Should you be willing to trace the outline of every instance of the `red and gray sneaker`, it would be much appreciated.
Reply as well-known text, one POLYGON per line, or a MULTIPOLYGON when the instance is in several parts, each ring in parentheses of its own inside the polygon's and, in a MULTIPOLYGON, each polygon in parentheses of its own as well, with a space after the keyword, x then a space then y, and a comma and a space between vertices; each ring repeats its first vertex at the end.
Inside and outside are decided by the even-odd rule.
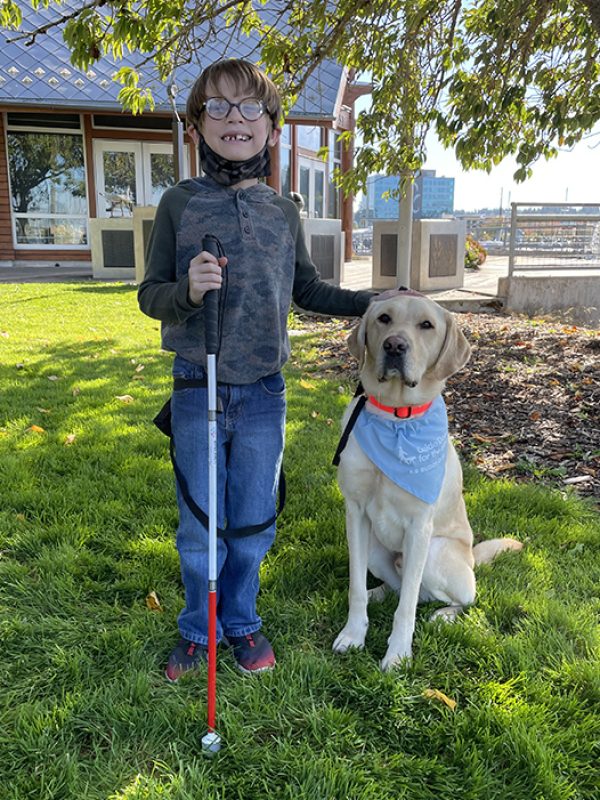
POLYGON ((165 671, 166 678, 171 682, 175 682, 184 674, 192 670, 196 669, 202 664, 207 662, 208 656, 208 652, 207 647, 183 638, 181 638, 176 646, 171 653, 165 671))
POLYGON ((267 638, 259 631, 240 637, 236 637, 228 636, 227 639, 233 649, 233 653, 237 666, 242 672, 250 674, 261 672, 273 669, 276 662, 273 650, 267 638))

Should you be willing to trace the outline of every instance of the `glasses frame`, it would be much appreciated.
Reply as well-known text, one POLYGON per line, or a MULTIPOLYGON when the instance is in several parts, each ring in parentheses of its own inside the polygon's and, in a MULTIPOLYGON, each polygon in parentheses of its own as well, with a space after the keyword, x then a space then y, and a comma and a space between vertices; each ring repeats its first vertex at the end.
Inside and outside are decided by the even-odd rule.
POLYGON ((213 96, 206 99, 206 100, 202 105, 202 111, 205 111, 210 118, 216 121, 220 121, 227 119, 233 108, 237 108, 243 119, 248 122, 256 122, 266 113, 268 113, 268 109, 263 101, 257 98, 251 97, 244 98, 237 103, 235 103, 222 96, 213 96), (224 100, 228 105, 227 113, 221 117, 215 117, 210 114, 207 105, 212 99, 217 100, 224 100), (250 119, 243 113, 241 105, 250 100, 259 104, 260 108, 260 114, 254 119, 250 119))

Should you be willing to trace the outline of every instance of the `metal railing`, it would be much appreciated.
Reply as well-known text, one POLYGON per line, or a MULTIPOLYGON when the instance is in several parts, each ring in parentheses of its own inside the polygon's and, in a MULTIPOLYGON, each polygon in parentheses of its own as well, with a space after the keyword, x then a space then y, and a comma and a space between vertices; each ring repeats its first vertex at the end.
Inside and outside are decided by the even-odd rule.
POLYGON ((509 255, 509 275, 516 271, 557 270, 600 270, 600 204, 535 203, 512 203, 509 255))

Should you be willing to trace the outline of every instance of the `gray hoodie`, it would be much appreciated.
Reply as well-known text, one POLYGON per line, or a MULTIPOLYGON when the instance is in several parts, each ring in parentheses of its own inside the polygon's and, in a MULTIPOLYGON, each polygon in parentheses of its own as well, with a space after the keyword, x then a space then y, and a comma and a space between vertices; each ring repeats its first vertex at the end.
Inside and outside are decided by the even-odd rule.
POLYGON ((138 292, 139 306, 146 315, 162 321, 162 346, 194 363, 206 366, 203 307, 192 304, 188 296, 188 263, 202 250, 202 238, 208 234, 218 236, 229 262, 223 271, 223 285, 220 291, 218 373, 218 382, 240 384, 252 383, 279 370, 289 357, 290 349, 287 331, 287 319, 292 299, 302 309, 339 316, 361 316, 373 295, 369 292, 344 290, 321 281, 307 251, 296 205, 261 183, 245 189, 224 188, 207 177, 185 180, 165 192, 158 207, 146 255, 146 273, 138 292))

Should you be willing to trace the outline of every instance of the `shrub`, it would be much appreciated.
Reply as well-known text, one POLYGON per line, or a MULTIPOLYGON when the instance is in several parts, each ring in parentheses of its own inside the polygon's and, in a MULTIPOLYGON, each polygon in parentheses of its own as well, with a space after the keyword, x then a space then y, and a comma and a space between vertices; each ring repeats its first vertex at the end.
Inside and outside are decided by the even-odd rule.
POLYGON ((487 255, 487 251, 471 234, 467 234, 465 245, 465 268, 470 269, 477 269, 485 262, 487 255))

